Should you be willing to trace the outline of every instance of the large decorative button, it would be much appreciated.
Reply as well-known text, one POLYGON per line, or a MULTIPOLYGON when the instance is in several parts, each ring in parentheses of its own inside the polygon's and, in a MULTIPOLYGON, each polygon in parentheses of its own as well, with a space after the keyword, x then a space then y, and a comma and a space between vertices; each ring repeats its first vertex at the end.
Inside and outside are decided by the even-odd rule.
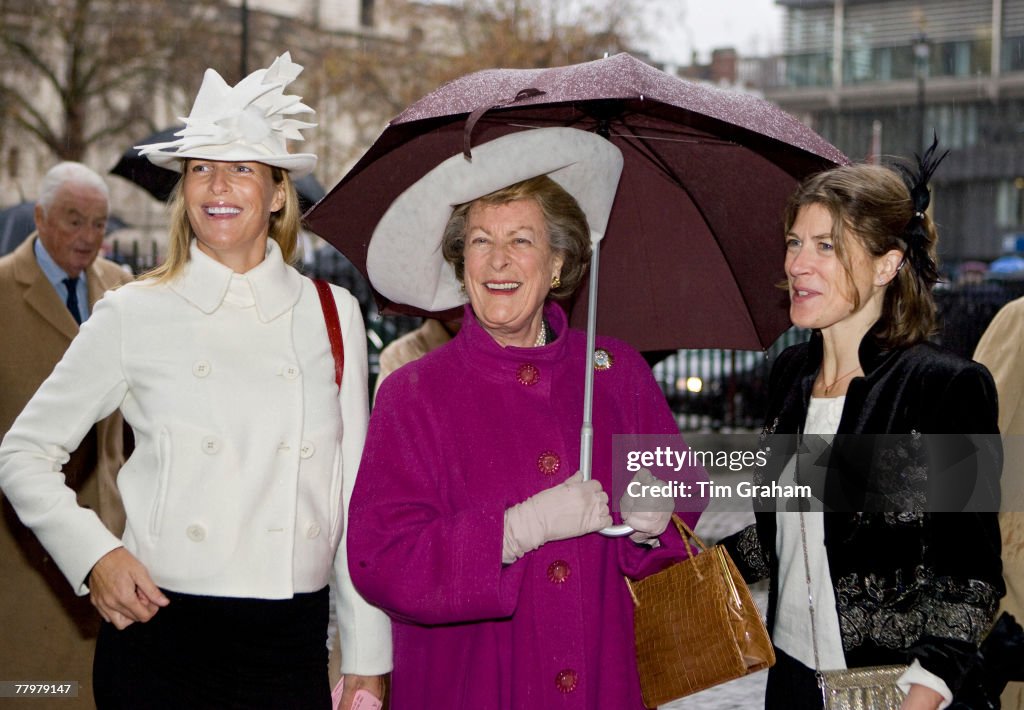
POLYGON ((194 377, 203 378, 209 375, 211 371, 210 363, 204 360, 199 360, 194 363, 192 370, 194 377))
POLYGON ((610 369, 614 363, 614 359, 611 353, 604 349, 596 349, 594 353, 594 365, 595 369, 600 371, 610 369))
POLYGON ((547 576, 550 581, 555 584, 562 584, 567 580, 571 573, 571 569, 568 563, 562 560, 556 560, 550 564, 547 570, 547 576))
POLYGON ((524 363, 517 368, 516 375, 517 381, 524 386, 531 386, 536 384, 540 378, 540 371, 536 366, 530 363, 524 363))
POLYGON ((308 441, 303 441, 300 447, 300 457, 304 459, 308 459, 312 457, 315 451, 315 447, 313 443, 308 441))
POLYGON ((295 365, 285 365, 281 371, 281 375, 287 379, 293 380, 299 376, 300 372, 299 368, 295 365))
POLYGON ((556 686, 561 693, 570 693, 576 689, 578 682, 578 673, 572 669, 566 669, 561 671, 556 675, 555 682, 556 686))
POLYGON ((554 475, 560 469, 560 459, 556 452, 550 451, 543 451, 537 459, 537 469, 543 474, 549 476, 554 475))
POLYGON ((207 436, 202 439, 201 448, 203 452, 209 455, 213 455, 218 453, 220 449, 220 442, 218 438, 213 436, 207 436))
POLYGON ((206 533, 205 526, 198 524, 191 524, 186 529, 186 534, 189 539, 194 542, 201 542, 205 539, 206 533))
POLYGON ((307 526, 306 531, 306 537, 309 539, 314 539, 320 535, 321 529, 318 523, 312 522, 307 526))

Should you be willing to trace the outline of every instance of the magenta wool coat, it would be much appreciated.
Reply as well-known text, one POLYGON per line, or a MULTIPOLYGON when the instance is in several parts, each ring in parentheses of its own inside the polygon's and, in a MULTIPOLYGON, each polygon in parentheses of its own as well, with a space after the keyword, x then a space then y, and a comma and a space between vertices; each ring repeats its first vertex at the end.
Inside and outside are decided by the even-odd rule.
MULTIPOLYGON (((550 304, 544 312, 557 337, 544 348, 501 348, 477 322, 468 306, 462 329, 452 342, 393 373, 379 391, 351 504, 348 545, 351 575, 358 590, 392 617, 394 645, 392 710, 561 708, 630 710, 643 708, 635 659, 632 604, 623 576, 642 577, 683 556, 679 535, 671 526, 658 550, 596 533, 544 545, 511 565, 502 565, 504 509, 566 479, 577 471, 584 382, 585 334, 568 328, 563 310, 550 304)), ((612 355, 612 366, 595 372, 593 474, 611 496, 612 434, 623 433, 677 434, 677 424, 646 362, 625 343, 601 338, 597 345, 612 355)), ((683 480, 705 479, 703 469, 684 471, 683 480)), ((697 514, 683 516, 692 527, 697 514)))

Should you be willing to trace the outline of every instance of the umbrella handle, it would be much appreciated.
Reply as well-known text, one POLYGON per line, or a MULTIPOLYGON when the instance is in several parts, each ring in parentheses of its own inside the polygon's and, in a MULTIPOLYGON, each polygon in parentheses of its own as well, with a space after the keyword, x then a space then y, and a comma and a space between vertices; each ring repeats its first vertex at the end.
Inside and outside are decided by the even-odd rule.
MULTIPOLYGON (((583 480, 591 480, 592 459, 591 461, 593 432, 592 426, 588 420, 583 426, 581 433, 581 464, 580 469, 582 473, 583 480)), ((606 527, 599 532, 608 537, 622 537, 633 533, 634 529, 628 525, 622 524, 606 527)))

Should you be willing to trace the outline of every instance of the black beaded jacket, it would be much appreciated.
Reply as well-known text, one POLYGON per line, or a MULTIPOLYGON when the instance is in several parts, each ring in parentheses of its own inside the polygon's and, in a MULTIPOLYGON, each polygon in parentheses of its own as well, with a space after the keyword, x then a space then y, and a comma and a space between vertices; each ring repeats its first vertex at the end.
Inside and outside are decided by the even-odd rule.
MULTIPOLYGON (((1005 592, 1001 572, 1001 546, 997 515, 1002 452, 998 437, 996 388, 986 367, 925 342, 901 349, 882 350, 870 332, 860 344, 859 354, 865 375, 850 382, 838 431, 825 457, 827 471, 815 492, 824 502, 825 547, 835 594, 844 651, 848 668, 921 660, 921 665, 944 680, 955 695, 975 658, 977 646, 992 624, 999 599, 1005 592), (953 509, 973 495, 975 512, 930 512, 953 509), (920 441, 932 441, 928 453, 914 453, 920 441), (938 507, 928 504, 931 495, 943 499, 938 507)), ((778 357, 770 376, 768 409, 760 445, 769 462, 754 478, 765 483, 776 480, 798 447, 814 380, 822 359, 822 338, 816 332, 809 342, 789 348, 778 357)), ((755 513, 756 523, 723 541, 746 580, 770 579, 768 626, 773 629, 778 590, 775 501, 755 513)))

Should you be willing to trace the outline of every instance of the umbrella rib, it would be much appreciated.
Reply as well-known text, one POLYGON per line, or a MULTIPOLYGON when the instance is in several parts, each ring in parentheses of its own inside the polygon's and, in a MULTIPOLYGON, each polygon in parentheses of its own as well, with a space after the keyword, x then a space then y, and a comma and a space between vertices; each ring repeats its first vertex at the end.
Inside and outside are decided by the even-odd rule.
MULTIPOLYGON (((733 140, 721 139, 712 136, 680 132, 679 136, 688 136, 690 137, 658 136, 648 135, 642 136, 634 131, 629 133, 612 131, 609 136, 616 138, 671 142, 710 145, 718 145, 728 147, 743 147, 733 140)), ((531 123, 507 122, 497 121, 493 122, 516 128, 533 129, 541 127, 541 123, 560 126, 568 125, 561 121, 552 120, 545 122, 538 121, 531 123)), ((583 121, 578 120, 571 123, 566 127, 574 127, 583 121)), ((586 117, 581 114, 581 119, 586 117)))

